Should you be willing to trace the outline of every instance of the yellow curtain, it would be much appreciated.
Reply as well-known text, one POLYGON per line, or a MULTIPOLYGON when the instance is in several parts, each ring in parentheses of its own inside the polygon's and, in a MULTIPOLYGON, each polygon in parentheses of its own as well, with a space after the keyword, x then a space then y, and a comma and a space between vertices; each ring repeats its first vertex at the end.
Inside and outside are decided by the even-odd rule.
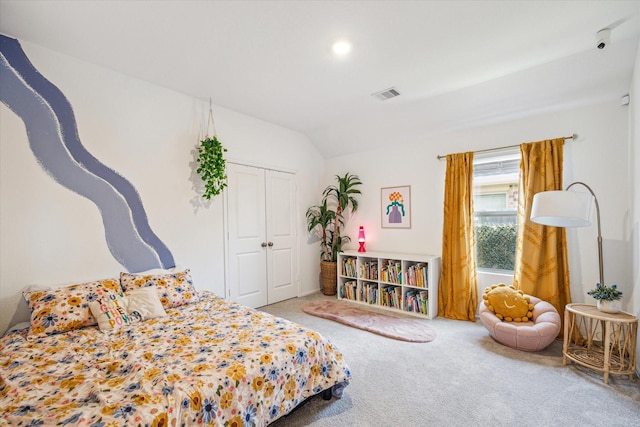
POLYGON ((535 296, 554 305, 564 320, 564 306, 571 302, 570 286, 565 228, 545 226, 530 221, 530 213, 534 194, 542 191, 562 190, 563 138, 520 145, 521 153, 518 212, 518 227, 514 279, 514 286, 527 294, 535 296))
POLYGON ((475 316, 478 302, 477 289, 474 218, 473 205, 473 152, 447 155, 447 164, 445 182, 442 257, 442 266, 438 296, 439 315, 443 317, 460 320, 470 320, 475 322, 475 316))

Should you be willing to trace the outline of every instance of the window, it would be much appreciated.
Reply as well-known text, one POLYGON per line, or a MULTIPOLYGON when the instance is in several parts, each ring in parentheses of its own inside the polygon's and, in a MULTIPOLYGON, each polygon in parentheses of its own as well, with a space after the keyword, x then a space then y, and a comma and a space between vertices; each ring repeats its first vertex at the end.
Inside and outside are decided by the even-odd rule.
POLYGON ((482 208, 483 211, 500 210, 505 210, 507 205, 507 192, 501 192, 499 193, 494 193, 480 194, 474 195, 474 205, 482 208))
POLYGON ((514 271, 517 225, 518 187, 520 157, 519 153, 478 157, 474 162, 474 200, 476 243, 477 266, 479 270, 502 271, 514 271))

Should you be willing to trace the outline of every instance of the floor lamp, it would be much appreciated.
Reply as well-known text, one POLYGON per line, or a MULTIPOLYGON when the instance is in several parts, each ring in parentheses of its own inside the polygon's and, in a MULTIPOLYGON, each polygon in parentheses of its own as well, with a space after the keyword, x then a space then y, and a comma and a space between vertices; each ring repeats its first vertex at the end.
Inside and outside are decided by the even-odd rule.
POLYGON ((595 205, 597 217, 598 237, 597 235, 599 263, 600 284, 604 286, 602 240, 599 205, 594 192, 589 186, 582 182, 573 182, 564 190, 540 192, 534 195, 532 206, 530 219, 534 222, 545 225, 560 227, 582 227, 591 225, 591 219, 592 205, 595 205), (567 191, 575 185, 582 185, 588 190, 590 194, 583 192, 567 191))

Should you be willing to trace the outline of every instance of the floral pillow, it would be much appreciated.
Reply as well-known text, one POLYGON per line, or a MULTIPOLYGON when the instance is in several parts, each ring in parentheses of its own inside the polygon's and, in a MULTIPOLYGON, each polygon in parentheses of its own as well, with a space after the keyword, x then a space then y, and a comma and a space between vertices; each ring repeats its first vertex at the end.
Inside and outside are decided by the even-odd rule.
POLYGON ((26 291, 22 293, 31 311, 31 324, 30 335, 51 335, 98 324, 90 309, 89 303, 112 293, 122 294, 122 289, 117 279, 107 279, 93 282, 72 285, 51 290, 44 290, 26 291))
POLYGON ((196 302, 199 300, 198 295, 193 285, 192 279, 190 275, 190 269, 169 274, 153 275, 139 275, 122 272, 120 276, 120 281, 122 286, 125 291, 129 291, 138 288, 151 287, 155 287, 163 307, 166 309, 196 302))

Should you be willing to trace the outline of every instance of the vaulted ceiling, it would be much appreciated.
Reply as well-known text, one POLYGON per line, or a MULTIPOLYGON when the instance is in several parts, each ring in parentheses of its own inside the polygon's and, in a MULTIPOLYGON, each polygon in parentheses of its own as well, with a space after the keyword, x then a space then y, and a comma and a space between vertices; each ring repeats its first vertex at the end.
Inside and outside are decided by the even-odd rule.
POLYGON ((325 157, 382 147, 390 142, 429 142, 439 133, 620 98, 628 92, 640 34, 640 1, 188 1, 120 1, 0 0, 0 32, 177 91, 253 116, 306 134, 325 157), (339 39, 349 40, 353 49, 346 57, 335 57, 330 46, 339 39), (611 29, 610 41, 604 49, 596 49, 596 33, 603 28, 611 29), (382 102, 371 94, 393 87, 402 95, 382 102))

